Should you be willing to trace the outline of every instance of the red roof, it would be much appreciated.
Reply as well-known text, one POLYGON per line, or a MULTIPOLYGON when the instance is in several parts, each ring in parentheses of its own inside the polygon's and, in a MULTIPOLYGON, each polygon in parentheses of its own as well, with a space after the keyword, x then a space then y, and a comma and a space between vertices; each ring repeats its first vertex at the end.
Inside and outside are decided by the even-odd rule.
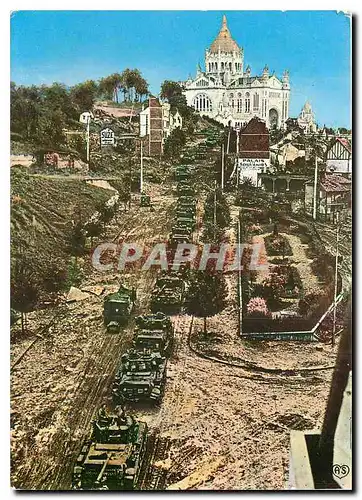
POLYGON ((269 134, 265 122, 255 117, 249 121, 249 122, 242 130, 240 134, 239 151, 242 158, 269 158, 269 134))
POLYGON ((346 192, 351 190, 351 181, 342 176, 335 174, 327 174, 321 182, 321 189, 327 192, 346 192))
POLYGON ((352 151, 351 145, 348 139, 343 137, 337 137, 336 139, 336 143, 338 141, 350 154, 352 151))

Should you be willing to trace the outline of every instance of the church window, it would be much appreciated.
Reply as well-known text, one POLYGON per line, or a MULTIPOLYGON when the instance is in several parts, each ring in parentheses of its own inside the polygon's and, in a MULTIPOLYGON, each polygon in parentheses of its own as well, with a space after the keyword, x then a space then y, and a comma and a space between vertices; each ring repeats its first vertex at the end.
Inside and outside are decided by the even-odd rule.
POLYGON ((218 71, 218 65, 216 61, 215 66, 215 71, 218 71))
POLYGON ((232 69, 232 64, 230 61, 229 66, 230 72, 232 69))
POLYGON ((224 68, 224 62, 221 62, 221 70, 225 69, 224 68))
POLYGON ((242 99, 240 98, 238 98, 237 103, 237 112, 240 113, 242 112, 242 99))
POLYGON ((259 96, 258 94, 254 94, 253 97, 253 110, 255 111, 259 110, 259 96))
POLYGON ((207 95, 205 94, 199 94, 194 98, 193 102, 193 106, 196 111, 212 111, 212 105, 211 101, 207 95))
POLYGON ((236 72, 238 69, 238 65, 239 64, 235 63, 235 68, 236 72))
POLYGON ((250 95, 247 91, 246 95, 245 104, 245 111, 246 113, 250 113, 250 95))
POLYGON ((241 99, 242 95, 239 91, 238 96, 239 99, 240 97, 241 99))
POLYGON ((231 100, 232 99, 233 99, 234 96, 232 92, 230 95, 231 100))

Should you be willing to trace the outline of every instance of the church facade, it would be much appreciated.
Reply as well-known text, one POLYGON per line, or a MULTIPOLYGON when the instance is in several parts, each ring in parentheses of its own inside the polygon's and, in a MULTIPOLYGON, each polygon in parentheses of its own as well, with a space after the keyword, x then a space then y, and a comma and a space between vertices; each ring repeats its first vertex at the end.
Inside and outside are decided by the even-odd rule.
POLYGON ((198 66, 196 76, 193 80, 190 76, 187 81, 182 83, 187 104, 192 107, 201 114, 206 115, 226 125, 230 124, 234 127, 241 127, 248 123, 255 116, 265 121, 268 128, 284 128, 285 122, 289 116, 289 109, 290 87, 288 71, 285 71, 281 79, 274 74, 270 74, 267 65, 260 76, 251 76, 251 70, 249 65, 244 69, 244 51, 232 38, 227 25, 226 16, 223 16, 222 26, 218 35, 205 54, 205 72, 198 66))

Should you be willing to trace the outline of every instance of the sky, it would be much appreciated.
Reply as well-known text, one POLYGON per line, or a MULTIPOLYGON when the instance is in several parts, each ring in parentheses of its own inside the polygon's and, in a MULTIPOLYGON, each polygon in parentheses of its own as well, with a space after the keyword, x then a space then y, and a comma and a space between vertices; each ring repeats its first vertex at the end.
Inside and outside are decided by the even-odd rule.
POLYGON ((204 53, 218 33, 221 26, 222 15, 226 14, 229 28, 235 41, 244 48, 244 69, 249 63, 252 75, 260 75, 265 64, 280 77, 286 68, 290 73, 291 91, 290 116, 296 117, 307 99, 315 112, 317 122, 332 127, 351 127, 351 67, 350 18, 341 12, 330 11, 91 11, 20 11, 11 13, 11 79, 19 85, 50 84, 56 81, 71 85, 89 79, 97 79, 127 68, 138 68, 149 83, 151 93, 159 94, 161 84, 165 79, 178 81, 186 80, 189 75, 195 76, 197 63, 204 65, 204 53))

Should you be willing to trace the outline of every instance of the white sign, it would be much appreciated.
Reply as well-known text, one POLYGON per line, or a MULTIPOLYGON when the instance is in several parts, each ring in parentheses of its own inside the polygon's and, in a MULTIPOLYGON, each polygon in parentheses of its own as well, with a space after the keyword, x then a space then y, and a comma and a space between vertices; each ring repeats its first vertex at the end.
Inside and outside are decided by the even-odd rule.
POLYGON ((115 142, 115 135, 112 129, 108 128, 102 130, 100 135, 101 137, 101 144, 102 146, 106 146, 110 145, 114 146, 115 142))
POLYGON ((82 123, 87 124, 92 118, 93 120, 93 114, 90 112, 84 112, 80 115, 79 122, 82 123))
POLYGON ((247 158, 240 158, 239 161, 239 166, 241 169, 252 170, 257 170, 259 171, 268 167, 269 167, 269 160, 265 159, 247 158))

